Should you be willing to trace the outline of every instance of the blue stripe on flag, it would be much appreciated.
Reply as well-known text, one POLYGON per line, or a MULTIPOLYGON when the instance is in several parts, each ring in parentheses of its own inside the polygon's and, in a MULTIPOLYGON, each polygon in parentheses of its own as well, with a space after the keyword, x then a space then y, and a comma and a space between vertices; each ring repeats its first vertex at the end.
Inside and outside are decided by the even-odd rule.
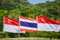
POLYGON ((30 27, 33 28, 37 28, 37 23, 32 23, 20 21, 20 26, 30 27))

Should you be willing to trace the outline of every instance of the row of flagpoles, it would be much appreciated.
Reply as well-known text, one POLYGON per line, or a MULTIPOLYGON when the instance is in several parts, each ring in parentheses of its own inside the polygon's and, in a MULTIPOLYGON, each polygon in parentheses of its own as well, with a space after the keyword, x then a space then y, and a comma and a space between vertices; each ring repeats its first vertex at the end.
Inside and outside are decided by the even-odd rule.
POLYGON ((57 20, 52 20, 44 16, 37 16, 37 18, 35 19, 21 16, 19 16, 19 20, 15 20, 11 18, 5 17, 4 17, 3 21, 4 19, 3 23, 4 21, 3 25, 4 23, 3 32, 9 32, 16 33, 20 33, 31 32, 44 31, 50 31, 59 32, 60 30, 60 22, 57 20))

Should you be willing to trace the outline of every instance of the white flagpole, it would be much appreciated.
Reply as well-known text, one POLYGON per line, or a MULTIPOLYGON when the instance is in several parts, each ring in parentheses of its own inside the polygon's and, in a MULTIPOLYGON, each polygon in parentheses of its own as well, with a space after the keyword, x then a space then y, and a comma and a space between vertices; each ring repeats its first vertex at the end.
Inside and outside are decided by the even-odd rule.
MULTIPOLYGON (((4 21, 5 23, 4 18, 6 17, 3 17, 3 30, 2 35, 3 37, 4 29, 4 21)), ((4 40, 3 38, 2 40, 4 40)))
MULTIPOLYGON (((36 15, 36 22, 38 23, 38 20, 36 15)), ((38 33, 36 33, 37 39, 38 40, 38 33)), ((37 31, 38 29, 38 24, 37 25, 37 31)))
MULTIPOLYGON (((18 28, 19 30, 18 30, 18 40, 19 40, 20 37, 20 21, 19 21, 19 25, 18 28)), ((19 16, 20 17, 20 16, 19 16)), ((20 19, 20 18, 19 19, 20 19)))
MULTIPOLYGON (((3 32, 2 32, 2 35, 3 35, 3 33, 5 33, 4 29, 5 15, 3 19, 3 32)), ((6 37, 6 40, 8 40, 7 37, 6 37)), ((7 36, 5 35, 5 36, 7 36)), ((4 40, 4 39, 3 40, 4 40)))
MULTIPOLYGON (((5 30, 4 32, 4 27, 3 29, 3 33, 5 33, 6 39, 7 40, 8 40, 8 34, 5 30), (7 36, 6 37, 6 35, 7 35, 7 36)), ((6 21, 4 16, 3 21, 4 19, 3 24, 3 28, 4 26, 4 22, 6 21)))
POLYGON ((5 19, 4 21, 5 17, 4 16, 3 21, 3 34, 4 32, 4 25, 5 19))

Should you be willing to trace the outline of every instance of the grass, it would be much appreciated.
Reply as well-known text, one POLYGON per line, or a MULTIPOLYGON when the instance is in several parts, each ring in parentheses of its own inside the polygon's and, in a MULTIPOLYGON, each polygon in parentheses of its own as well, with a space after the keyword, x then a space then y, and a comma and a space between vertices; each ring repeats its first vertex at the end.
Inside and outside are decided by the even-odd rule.
MULTIPOLYGON (((0 40, 50 40, 50 38, 40 38, 28 37, 24 38, 26 37, 22 37, 20 38, 0 38, 0 40)), ((53 39, 52 37, 52 40, 60 40, 60 39, 53 39)))

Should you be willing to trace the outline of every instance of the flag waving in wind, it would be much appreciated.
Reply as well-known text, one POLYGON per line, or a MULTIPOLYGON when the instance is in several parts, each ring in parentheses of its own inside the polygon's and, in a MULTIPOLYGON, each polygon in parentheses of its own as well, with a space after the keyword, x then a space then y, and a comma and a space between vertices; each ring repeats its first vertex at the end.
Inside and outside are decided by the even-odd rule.
POLYGON ((37 27, 38 25, 38 30, 41 31, 59 31, 58 26, 59 28, 58 24, 59 26, 60 24, 54 21, 49 19, 49 18, 42 16, 38 16, 37 19, 38 24, 37 27))
POLYGON ((57 25, 60 32, 60 22, 60 21, 56 20, 54 20, 55 22, 59 24, 59 25, 57 25))
POLYGON ((3 32, 7 32, 18 33, 24 33, 24 31, 21 31, 19 28, 19 21, 15 20, 14 20, 11 18, 4 17, 4 25, 3 32))
POLYGON ((20 25, 20 29, 23 30, 25 30, 27 32, 36 32, 37 30, 37 24, 35 19, 25 17, 21 16, 19 18, 20 25))

